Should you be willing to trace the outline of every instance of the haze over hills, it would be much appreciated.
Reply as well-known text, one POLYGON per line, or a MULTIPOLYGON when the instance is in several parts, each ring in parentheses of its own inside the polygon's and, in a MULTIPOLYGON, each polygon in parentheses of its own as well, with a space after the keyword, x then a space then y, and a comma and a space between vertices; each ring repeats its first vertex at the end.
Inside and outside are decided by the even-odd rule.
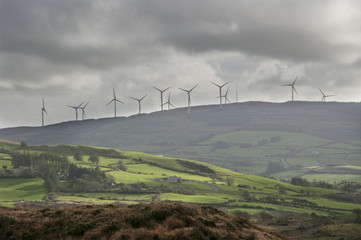
MULTIPOLYGON (((42 127, 24 127, 0 129, 0 138, 4 139, 32 144, 64 144, 87 145, 116 148, 124 150, 133 150, 177 157, 186 157, 230 168, 239 171, 261 174, 265 171, 269 161, 276 161, 293 157, 302 150, 311 151, 313 147, 339 143, 350 144, 349 148, 354 148, 352 154, 358 154, 361 147, 361 103, 319 102, 292 102, 280 103, 258 102, 245 102, 224 105, 222 109, 217 105, 192 107, 191 113, 187 115, 187 109, 183 108, 167 111, 116 118, 66 122, 42 127), (261 163, 257 163, 262 157, 250 156, 246 157, 238 152, 244 153, 256 148, 266 152, 264 156, 273 155, 268 160, 261 163), (260 139, 254 139, 253 133, 258 133, 260 139), (276 148, 280 149, 285 148, 280 152, 273 152, 276 148), (239 136, 227 136, 233 133, 239 133, 239 136), (304 146, 299 141, 308 142, 304 146), (283 135, 290 132, 294 135, 283 135), (230 141, 233 137, 235 141, 230 141), (288 145, 293 141, 293 145, 288 145), (294 150, 298 147, 302 148, 294 150)), ((357 160, 358 155, 353 158, 344 157, 340 159, 357 160)), ((340 158, 334 160, 339 162, 340 158)))

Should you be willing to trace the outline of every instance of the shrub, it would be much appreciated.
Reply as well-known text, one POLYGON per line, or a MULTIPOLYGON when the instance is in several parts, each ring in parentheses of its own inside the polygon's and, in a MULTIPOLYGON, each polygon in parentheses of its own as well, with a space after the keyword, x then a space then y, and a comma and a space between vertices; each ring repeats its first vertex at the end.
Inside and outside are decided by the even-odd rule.
POLYGON ((89 157, 88 161, 89 160, 91 162, 98 164, 99 162, 99 157, 94 153, 92 153, 89 157))

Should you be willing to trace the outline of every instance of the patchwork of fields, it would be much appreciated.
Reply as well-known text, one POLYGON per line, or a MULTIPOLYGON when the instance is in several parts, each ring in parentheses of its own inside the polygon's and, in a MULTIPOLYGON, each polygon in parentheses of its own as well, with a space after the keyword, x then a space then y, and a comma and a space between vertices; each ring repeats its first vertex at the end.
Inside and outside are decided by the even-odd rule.
MULTIPOLYGON (((160 201, 169 201, 213 205, 228 211, 240 210, 252 213, 264 211, 278 211, 300 213, 315 213, 320 215, 339 214, 350 214, 353 209, 361 208, 361 204, 349 203, 333 200, 332 196, 342 193, 338 190, 297 186, 271 179, 252 175, 243 174, 208 164, 179 158, 161 157, 143 153, 131 152, 122 152, 124 159, 100 156, 99 163, 89 162, 89 155, 83 155, 83 161, 76 161, 72 156, 68 156, 70 162, 84 168, 100 168, 112 177, 117 185, 121 185, 125 188, 136 186, 139 192, 135 193, 128 193, 110 190, 97 192, 58 192, 52 195, 52 201, 71 204, 82 203, 107 203, 130 204, 160 201), (166 179, 174 176, 180 178, 183 182, 179 183, 166 182, 166 179), (114 168, 120 162, 125 166, 124 171, 114 168)), ((0 204, 4 206, 12 206, 21 203, 18 201, 44 201, 48 198, 43 179, 35 178, 0 178, 0 204)), ((339 169, 347 169, 360 170, 357 166, 343 166, 339 169)), ((63 180, 61 184, 66 184, 67 180, 63 180)), ((57 146, 49 147, 50 151, 57 146)))
MULTIPOLYGON (((170 156, 186 158, 191 158, 240 172, 288 180, 295 177, 301 177, 311 181, 323 181, 333 183, 333 182, 350 181, 361 182, 361 141, 338 142, 306 134, 297 133, 281 132, 249 131, 238 131, 233 133, 215 135, 215 137, 191 146, 163 147, 165 152, 170 156)), ((136 146, 143 151, 152 151, 146 146, 136 146)), ((159 148, 154 152, 161 152, 163 148, 159 148)))

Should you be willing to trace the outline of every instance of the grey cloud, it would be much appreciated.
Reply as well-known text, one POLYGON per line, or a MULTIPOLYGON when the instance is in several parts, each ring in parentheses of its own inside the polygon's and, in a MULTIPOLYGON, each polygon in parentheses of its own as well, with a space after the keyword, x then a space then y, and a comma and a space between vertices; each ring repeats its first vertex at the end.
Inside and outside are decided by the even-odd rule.
MULTIPOLYGON (((75 101, 93 99, 89 109, 98 112, 100 116, 111 116, 111 109, 103 108, 114 87, 123 101, 130 95, 141 96, 148 93, 147 102, 144 106, 145 110, 157 110, 158 93, 151 90, 153 85, 171 87, 172 98, 177 106, 183 106, 185 96, 176 88, 191 86, 196 83, 200 84, 192 100, 196 104, 217 101, 208 97, 216 92, 210 81, 231 81, 230 87, 234 89, 234 82, 239 81, 240 94, 243 100, 268 100, 283 101, 289 99, 289 91, 281 89, 280 85, 300 73, 298 85, 300 93, 299 99, 312 99, 319 86, 332 93, 334 87, 347 92, 340 100, 357 99, 357 91, 361 86, 359 81, 361 52, 360 26, 361 14, 356 10, 361 8, 360 1, 299 1, 277 0, 272 1, 256 0, 235 1, 231 0, 220 1, 214 0, 204 1, 132 0, 98 1, 80 0, 0 0, 0 101, 5 103, 3 113, 10 113, 15 124, 17 119, 8 100, 16 93, 19 100, 29 102, 22 110, 30 115, 30 103, 37 104, 36 99, 44 95, 54 108, 58 105, 64 107, 64 100, 75 101)), ((60 115, 54 118, 51 122, 71 118, 73 113, 66 111, 53 112, 60 115)), ((121 106, 125 113, 134 114, 133 103, 121 106)))

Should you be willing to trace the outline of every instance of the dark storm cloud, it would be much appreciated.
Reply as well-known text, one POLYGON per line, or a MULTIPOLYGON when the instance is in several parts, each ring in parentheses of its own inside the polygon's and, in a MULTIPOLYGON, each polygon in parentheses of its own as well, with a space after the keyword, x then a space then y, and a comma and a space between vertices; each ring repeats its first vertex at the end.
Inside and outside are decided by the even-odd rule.
MULTIPOLYGON (((94 98, 89 106, 93 111, 109 114, 109 109, 104 110, 104 105, 114 87, 122 100, 132 93, 137 97, 149 93, 147 99, 150 109, 157 109, 159 95, 151 86, 165 87, 172 86, 173 101, 183 104, 184 98, 176 87, 191 87, 196 82, 200 84, 194 97, 194 103, 209 103, 208 95, 216 91, 210 81, 220 82, 231 81, 230 86, 234 88, 234 82, 239 81, 243 99, 282 101, 289 99, 287 90, 282 91, 281 84, 289 81, 299 74, 298 91, 303 99, 311 98, 319 86, 331 91, 334 86, 346 93, 339 96, 354 100, 360 87, 361 39, 361 2, 356 0, 304 1, 275 0, 271 1, 259 0, 214 0, 200 1, 182 0, 176 1, 158 0, 0 0, 0 99, 4 103, 16 93, 18 103, 28 102, 23 111, 30 111, 30 103, 38 104, 41 95, 53 99, 53 106, 68 104, 94 98)), ((2 106, 2 113, 10 113, 15 116, 6 122, 16 122, 17 116, 13 110, 15 102, 2 106)), ((134 112, 133 105, 123 105, 130 115, 134 112)), ((67 115, 63 114, 52 121, 67 120, 67 115)))
POLYGON ((298 61, 334 61, 340 53, 350 51, 345 44, 332 42, 332 36, 320 30, 317 26, 325 23, 319 16, 325 14, 324 5, 318 5, 308 1, 274 1, 266 3, 262 1, 106 1, 72 1, 38 0, 34 1, 2 0, 0 10, 1 52, 39 57, 54 64, 72 65, 76 67, 107 69, 118 65, 134 64, 159 53, 159 48, 170 46, 185 52, 230 51, 237 51, 249 54, 298 61))

